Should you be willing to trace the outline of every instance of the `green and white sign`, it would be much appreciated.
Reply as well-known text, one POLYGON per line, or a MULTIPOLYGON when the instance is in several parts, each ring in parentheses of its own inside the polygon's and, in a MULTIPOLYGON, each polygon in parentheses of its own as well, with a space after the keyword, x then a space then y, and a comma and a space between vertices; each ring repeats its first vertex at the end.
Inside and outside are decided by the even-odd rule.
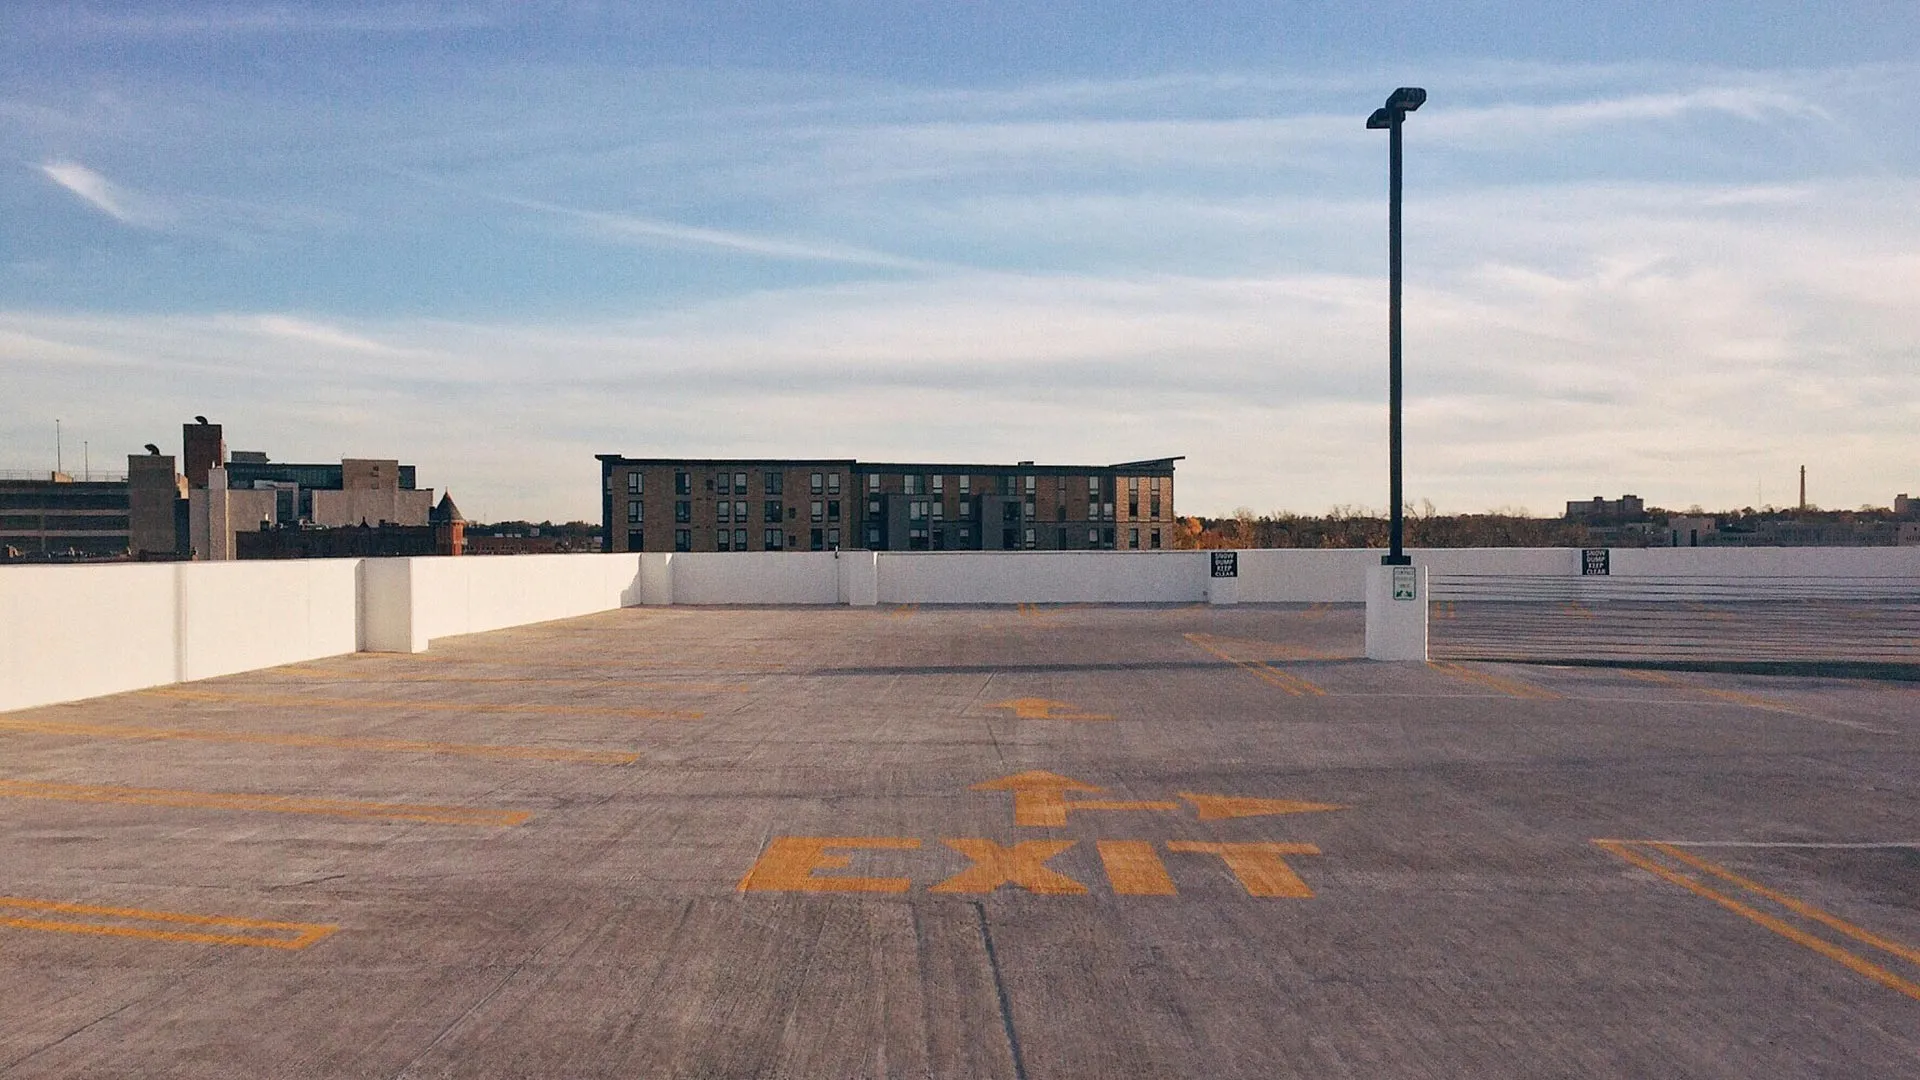
POLYGON ((1412 601, 1417 599, 1417 583, 1416 568, 1409 566, 1397 566, 1392 568, 1392 599, 1398 601, 1412 601))

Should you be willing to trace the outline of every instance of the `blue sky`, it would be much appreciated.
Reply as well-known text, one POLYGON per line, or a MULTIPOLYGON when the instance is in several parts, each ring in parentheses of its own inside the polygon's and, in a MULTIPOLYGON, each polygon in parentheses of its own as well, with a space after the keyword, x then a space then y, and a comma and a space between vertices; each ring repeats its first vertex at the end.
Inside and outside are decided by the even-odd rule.
POLYGON ((50 467, 53 419, 102 466, 152 440, 175 453, 180 421, 201 412, 226 423, 229 445, 292 460, 400 456, 477 518, 594 516, 597 453, 1088 462, 1184 453, 1178 503, 1185 513, 1384 505, 1385 144, 1361 122, 1395 84, 1425 85, 1432 97, 1408 125, 1407 492, 1444 510, 1557 509, 1562 500, 1631 491, 1663 506, 1789 503, 1800 463, 1820 505, 1885 504, 1920 478, 1920 126, 1904 114, 1920 68, 1920 4, 725 4, 38 4, 15 0, 0 16, 0 470, 50 467))

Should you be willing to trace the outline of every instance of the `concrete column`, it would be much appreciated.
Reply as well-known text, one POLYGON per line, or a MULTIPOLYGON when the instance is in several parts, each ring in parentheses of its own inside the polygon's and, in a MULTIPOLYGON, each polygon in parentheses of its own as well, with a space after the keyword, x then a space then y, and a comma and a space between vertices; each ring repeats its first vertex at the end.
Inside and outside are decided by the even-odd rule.
POLYGON ((640 562, 641 603, 648 606, 671 605, 673 601, 673 553, 643 553, 635 556, 640 562))
POLYGON ((878 604, 877 552, 869 550, 843 550, 835 552, 839 578, 839 592, 841 601, 851 606, 874 606, 878 604))
POLYGON ((1399 567, 1375 565, 1367 568, 1365 647, 1367 659, 1394 661, 1426 661, 1428 656, 1429 575, 1425 566, 1399 567))

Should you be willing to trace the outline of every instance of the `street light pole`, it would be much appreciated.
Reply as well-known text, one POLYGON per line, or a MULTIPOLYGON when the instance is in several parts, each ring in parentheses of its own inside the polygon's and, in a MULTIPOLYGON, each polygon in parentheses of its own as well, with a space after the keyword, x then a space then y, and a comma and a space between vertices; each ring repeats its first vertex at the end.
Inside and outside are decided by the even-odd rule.
POLYGON ((1427 97, 1422 88, 1399 88, 1368 119, 1367 128, 1389 130, 1390 154, 1389 243, 1390 280, 1389 331, 1390 519, 1390 553, 1382 558, 1383 565, 1411 565, 1411 558, 1404 553, 1404 512, 1402 430, 1402 127, 1406 113, 1417 110, 1427 97))

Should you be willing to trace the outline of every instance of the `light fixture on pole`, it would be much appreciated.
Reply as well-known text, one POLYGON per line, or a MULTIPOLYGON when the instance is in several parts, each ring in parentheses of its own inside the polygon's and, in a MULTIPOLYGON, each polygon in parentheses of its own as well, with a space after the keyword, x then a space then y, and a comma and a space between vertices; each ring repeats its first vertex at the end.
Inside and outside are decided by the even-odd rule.
POLYGON ((1402 124, 1406 114, 1418 109, 1428 97, 1423 88, 1405 87, 1396 89, 1381 108, 1374 111, 1365 123, 1368 130, 1389 130, 1390 142, 1389 254, 1390 258, 1389 349, 1390 500, 1390 553, 1381 559, 1384 565, 1411 565, 1411 558, 1404 553, 1404 503, 1402 473, 1402 343, 1401 320, 1402 271, 1401 247, 1402 161, 1402 124))

